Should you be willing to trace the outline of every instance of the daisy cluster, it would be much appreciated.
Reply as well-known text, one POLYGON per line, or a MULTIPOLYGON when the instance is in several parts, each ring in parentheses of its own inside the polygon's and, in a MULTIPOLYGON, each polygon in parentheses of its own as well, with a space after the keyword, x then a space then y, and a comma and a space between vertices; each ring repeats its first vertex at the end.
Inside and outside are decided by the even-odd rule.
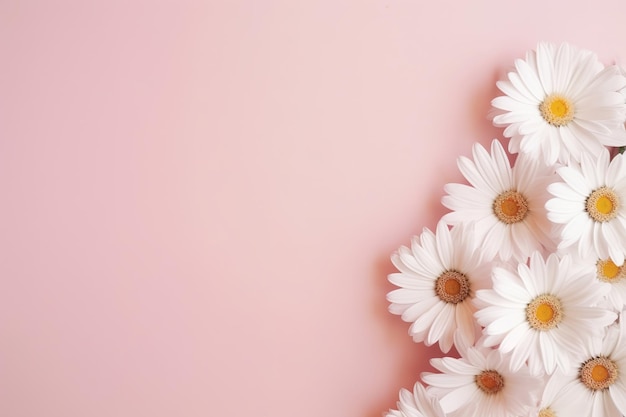
POLYGON ((409 333, 414 341, 428 346, 438 344, 443 356, 429 360, 436 372, 424 372, 412 391, 401 389, 396 409, 384 414, 388 417, 588 417, 621 417, 626 415, 626 241, 626 163, 623 148, 626 144, 626 72, 617 65, 603 65, 594 53, 566 44, 541 43, 525 55, 497 85, 502 95, 493 99, 491 120, 502 129, 509 150, 496 138, 487 149, 476 142, 471 157, 459 157, 458 166, 467 183, 447 183, 442 203, 448 209, 432 231, 427 228, 406 247, 400 247, 390 258, 398 271, 389 275, 388 280, 398 288, 388 293, 389 310, 410 324, 409 333))

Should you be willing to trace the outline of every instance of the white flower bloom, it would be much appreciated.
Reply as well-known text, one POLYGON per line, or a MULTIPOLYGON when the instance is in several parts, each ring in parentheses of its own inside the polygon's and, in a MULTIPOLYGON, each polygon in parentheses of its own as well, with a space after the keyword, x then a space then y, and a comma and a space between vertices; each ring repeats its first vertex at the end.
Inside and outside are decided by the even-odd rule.
POLYGON ((420 383, 416 383, 412 393, 405 389, 401 389, 399 396, 399 400, 397 403, 398 410, 389 410, 389 412, 385 414, 385 417, 445 417, 445 414, 435 397, 429 395, 424 387, 420 383))
POLYGON ((626 351, 625 328, 626 322, 623 321, 610 327, 603 339, 597 339, 579 347, 584 354, 583 359, 572 367, 571 372, 564 374, 555 374, 547 384, 546 391, 556 393, 554 401, 558 410, 557 417, 564 416, 597 417, 621 417, 626 414, 626 351))
POLYGON ((495 126, 505 127, 504 136, 510 137, 509 150, 513 153, 525 153, 544 160, 550 165, 558 161, 566 163, 572 160, 579 161, 582 154, 598 155, 604 146, 626 146, 626 134, 624 127, 626 108, 623 94, 619 91, 626 87, 626 78, 616 65, 604 67, 594 53, 566 44, 556 45, 549 43, 539 43, 535 51, 529 51, 525 60, 519 59, 515 61, 515 71, 508 73, 508 80, 498 82, 497 86, 505 95, 493 99, 492 106, 497 110, 493 120, 495 126))
POLYGON ((389 281, 400 288, 390 292, 386 297, 391 304, 389 309, 392 313, 401 315, 404 321, 412 323, 409 332, 416 342, 424 342, 428 347, 438 341, 442 352, 448 352, 452 346, 455 333, 464 341, 470 344, 479 336, 480 330, 473 317, 475 309, 471 301, 476 290, 490 286, 490 264, 483 261, 479 252, 472 241, 473 233, 462 226, 450 230, 444 222, 440 221, 437 226, 435 235, 427 227, 419 237, 413 238, 411 248, 401 247, 392 257, 392 262, 400 272, 389 275, 389 281))
POLYGON ((527 362, 532 374, 553 373, 557 368, 566 371, 580 354, 580 345, 592 337, 600 337, 604 328, 614 322, 617 317, 615 313, 603 307, 596 307, 608 289, 599 284, 592 268, 584 264, 573 264, 569 255, 560 259, 554 254, 549 255, 545 262, 539 253, 533 253, 528 264, 519 264, 516 272, 501 268, 493 268, 493 288, 477 291, 476 303, 483 305, 474 315, 484 328, 484 342, 486 346, 497 346, 504 353, 511 353, 512 370, 521 369, 527 362))
POLYGON ((618 154, 610 161, 609 152, 606 148, 600 154, 598 158, 582 155, 580 166, 573 164, 561 167, 557 171, 564 182, 558 182, 550 185, 547 190, 555 197, 546 202, 547 216, 553 223, 561 224, 559 250, 577 246, 579 257, 583 258, 592 254, 597 258, 604 259, 609 258, 620 267, 624 261, 624 251, 626 247, 626 163, 623 155, 618 154))
POLYGON ((471 185, 449 183, 444 189, 448 195, 442 197, 442 204, 453 211, 444 215, 441 219, 452 225, 475 221, 476 241, 489 259, 498 256, 506 262, 512 258, 523 261, 535 250, 552 249, 553 239, 551 232, 552 225, 546 217, 545 203, 549 196, 546 190, 547 185, 555 180, 552 169, 533 159, 520 155, 512 168, 505 151, 499 141, 493 139, 490 155, 479 143, 473 146, 473 161, 464 157, 459 158, 458 163, 459 169, 471 185))
POLYGON ((617 312, 621 312, 626 306, 626 261, 622 266, 618 266, 610 259, 598 259, 596 263, 596 276, 599 281, 610 288, 606 297, 608 304, 617 312))
POLYGON ((517 417, 525 414, 537 403, 542 382, 541 379, 530 375, 527 368, 523 367, 514 372, 510 369, 508 357, 503 355, 499 350, 486 348, 469 347, 462 354, 462 358, 454 358, 448 357, 431 359, 431 365, 442 373, 425 373, 421 376, 425 383, 430 385, 429 392, 440 399, 440 404, 443 410, 451 417, 517 417))

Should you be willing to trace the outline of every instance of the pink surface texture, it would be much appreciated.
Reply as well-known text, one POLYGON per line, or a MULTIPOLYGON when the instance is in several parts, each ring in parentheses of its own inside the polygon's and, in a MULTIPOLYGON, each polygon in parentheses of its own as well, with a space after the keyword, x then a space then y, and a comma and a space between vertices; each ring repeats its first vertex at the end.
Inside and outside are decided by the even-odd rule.
POLYGON ((626 59, 626 3, 620 0, 575 3, 562 0, 439 2, 381 0, 285 1, 154 1, 3 0, 0 7, 0 417, 173 416, 374 417, 395 406, 400 387, 410 388, 438 350, 411 342, 407 324, 387 311, 391 253, 427 226, 432 229, 444 210, 440 203, 445 183, 462 181, 455 159, 468 154, 474 141, 486 144, 502 134, 487 118, 497 79, 540 40, 571 43, 596 52, 605 64, 626 59))

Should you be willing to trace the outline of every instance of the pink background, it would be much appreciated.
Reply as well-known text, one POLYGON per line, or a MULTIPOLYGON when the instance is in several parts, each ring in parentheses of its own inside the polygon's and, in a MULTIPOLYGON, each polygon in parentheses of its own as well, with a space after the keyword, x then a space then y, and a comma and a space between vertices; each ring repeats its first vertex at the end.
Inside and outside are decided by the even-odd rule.
POLYGON ((596 52, 605 63, 626 59, 626 3, 622 0, 577 3, 563 0, 445 2, 336 0, 308 1, 3 0, 0 11, 0 415, 9 417, 126 416, 379 416, 396 403, 399 388, 411 387, 439 351, 414 344, 407 335, 408 324, 387 312, 389 255, 425 227, 433 228, 443 211, 440 200, 444 183, 460 180, 455 158, 468 153, 475 140, 485 144, 501 133, 486 118, 497 78, 539 40, 567 41, 596 52))

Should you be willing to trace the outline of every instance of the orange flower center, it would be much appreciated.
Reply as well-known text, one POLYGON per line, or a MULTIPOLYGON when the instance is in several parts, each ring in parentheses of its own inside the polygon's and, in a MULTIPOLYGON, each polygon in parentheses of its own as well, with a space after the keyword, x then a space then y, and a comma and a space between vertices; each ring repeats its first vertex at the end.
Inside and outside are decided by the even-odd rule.
POLYGON ((495 199, 492 207, 495 215, 500 221, 506 224, 512 224, 524 220, 528 213, 528 200, 520 193, 513 190, 509 190, 498 195, 495 199))
POLYGON ((617 266, 610 258, 605 260, 598 260, 596 265, 597 277, 600 281, 612 283, 618 282, 626 276, 626 270, 625 272, 626 263, 621 266, 617 266))
POLYGON ((561 302, 557 297, 549 294, 544 294, 537 297, 528 304, 526 308, 526 317, 529 324, 533 329, 543 331, 555 328, 561 321, 563 317, 561 302))
POLYGON ((435 291, 438 297, 443 301, 449 303, 456 304, 466 299, 469 295, 470 290, 468 278, 463 274, 457 271, 452 270, 443 272, 438 278, 435 283, 435 291))
POLYGON ((582 383, 588 388, 592 390, 602 390, 607 388, 616 381, 618 374, 618 369, 615 363, 608 358, 602 356, 600 357, 593 358, 584 363, 579 372, 579 377, 582 383))
POLYGON ((593 191, 586 199, 586 210, 589 216, 596 222, 605 222, 611 220, 616 217, 620 204, 619 196, 610 188, 603 186, 593 191))
POLYGON ((559 127, 567 124, 573 120, 574 116, 574 107, 572 102, 563 96, 556 94, 552 94, 545 98, 545 100, 540 104, 539 109, 542 116, 546 122, 554 126, 559 127))
POLYGON ((484 392, 488 394, 495 394, 499 392, 503 389, 504 385, 504 380, 500 373, 496 371, 492 370, 485 370, 475 377, 475 381, 478 387, 484 392))

